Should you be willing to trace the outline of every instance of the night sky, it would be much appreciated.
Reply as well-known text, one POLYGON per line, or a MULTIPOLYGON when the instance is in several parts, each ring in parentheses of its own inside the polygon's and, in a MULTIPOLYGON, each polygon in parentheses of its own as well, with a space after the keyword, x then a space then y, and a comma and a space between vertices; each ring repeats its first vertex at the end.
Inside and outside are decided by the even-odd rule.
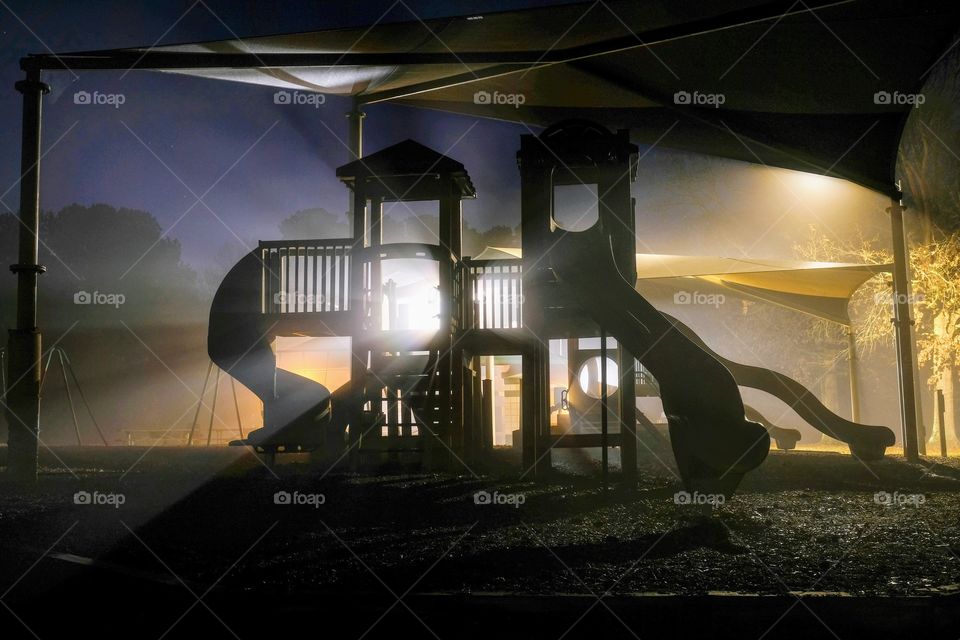
MULTIPOLYGON (((348 160, 345 141, 348 100, 330 96, 322 107, 289 108, 273 104, 273 89, 141 71, 125 75, 121 72, 47 73, 44 78, 54 89, 44 102, 44 149, 55 144, 42 165, 42 208, 53 211, 73 202, 88 204, 99 202, 149 211, 183 244, 185 260, 199 265, 223 244, 277 236, 276 222, 302 208, 323 207, 337 214, 347 209, 347 191, 333 176, 333 169, 348 160), (73 104, 75 91, 122 93, 126 100, 120 107, 73 104), (216 183, 199 205, 191 191, 200 196, 216 183)), ((38 2, 27 0, 0 3, 3 90, 0 94, 0 113, 7 124, 0 134, 0 194, 16 181, 19 170, 21 101, 12 84, 22 77, 17 61, 25 54, 150 45, 158 41, 162 44, 365 25, 386 14, 385 22, 421 18, 553 4, 558 2, 408 2, 283 2, 281 10, 253 2, 38 2)), ((518 179, 513 156, 525 127, 393 106, 369 107, 364 144, 368 153, 411 136, 466 163, 484 198, 465 205, 466 218, 476 227, 518 223, 518 179)), ((19 190, 14 188, 2 198, 7 211, 18 209, 19 190)))

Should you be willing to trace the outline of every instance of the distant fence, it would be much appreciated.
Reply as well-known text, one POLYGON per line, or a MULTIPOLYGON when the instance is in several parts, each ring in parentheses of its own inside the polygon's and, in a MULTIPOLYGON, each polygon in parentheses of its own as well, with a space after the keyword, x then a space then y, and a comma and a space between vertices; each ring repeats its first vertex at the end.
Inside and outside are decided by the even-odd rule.
MULTIPOLYGON (((190 429, 147 429, 130 429, 124 430, 124 444, 128 446, 187 446, 190 429)), ((225 445, 239 437, 237 429, 213 429, 210 439, 210 445, 225 445)), ((193 446, 206 445, 206 432, 202 438, 196 438, 193 446)))

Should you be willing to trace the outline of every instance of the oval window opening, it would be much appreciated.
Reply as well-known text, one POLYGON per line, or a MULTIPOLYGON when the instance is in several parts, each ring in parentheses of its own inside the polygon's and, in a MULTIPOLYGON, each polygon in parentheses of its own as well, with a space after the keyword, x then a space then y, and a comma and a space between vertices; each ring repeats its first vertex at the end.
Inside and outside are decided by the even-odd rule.
MULTIPOLYGON (((601 373, 600 369, 601 359, 598 355, 588 359, 581 364, 577 377, 581 390, 590 397, 598 399, 601 397, 601 373)), ((607 367, 607 383, 606 387, 608 397, 617 392, 619 381, 619 370, 617 364, 613 359, 608 357, 606 361, 607 367)))
POLYGON ((576 183, 567 185, 555 185, 553 189, 553 219, 555 224, 562 229, 574 232, 585 231, 594 225, 599 219, 599 202, 597 185, 576 183))

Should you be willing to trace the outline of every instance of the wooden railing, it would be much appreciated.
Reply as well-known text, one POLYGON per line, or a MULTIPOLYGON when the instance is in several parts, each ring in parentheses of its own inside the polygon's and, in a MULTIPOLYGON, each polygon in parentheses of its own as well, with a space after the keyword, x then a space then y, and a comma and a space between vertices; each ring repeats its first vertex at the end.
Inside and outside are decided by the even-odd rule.
POLYGON ((479 261, 465 260, 463 264, 466 276, 465 288, 468 295, 468 302, 465 306, 464 311, 466 328, 485 329, 506 329, 522 327, 522 306, 523 296, 521 259, 479 261))
POLYGON ((269 313, 339 312, 350 310, 350 254, 353 240, 349 238, 342 239, 261 241, 259 247, 263 264, 262 295, 262 312, 269 313))
POLYGON ((635 385, 656 385, 656 382, 648 370, 636 359, 634 362, 634 369, 635 385))
MULTIPOLYGON (((261 241, 259 245, 262 262, 262 312, 272 314, 340 312, 352 310, 350 285, 352 268, 359 268, 360 299, 364 317, 372 307, 372 279, 374 272, 369 261, 362 259, 363 253, 352 252, 353 239, 348 238, 337 239, 261 241)), ((522 272, 520 259, 476 261, 467 259, 455 265, 451 284, 452 330, 469 329, 509 329, 522 327, 522 272)))

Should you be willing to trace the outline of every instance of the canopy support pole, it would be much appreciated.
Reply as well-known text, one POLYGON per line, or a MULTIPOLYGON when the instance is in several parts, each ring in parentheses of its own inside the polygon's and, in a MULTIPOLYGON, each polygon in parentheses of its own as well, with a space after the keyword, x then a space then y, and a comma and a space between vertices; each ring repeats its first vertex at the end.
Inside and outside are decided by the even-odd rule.
POLYGON ((850 393, 851 409, 851 422, 860 423, 859 375, 858 368, 858 359, 856 347, 856 335, 852 324, 848 329, 848 364, 850 393))
POLYGON ((914 362, 912 328, 912 322, 909 311, 908 249, 904 227, 903 213, 904 208, 900 199, 892 196, 890 207, 886 210, 890 213, 894 259, 894 279, 893 283, 894 307, 894 319, 897 353, 897 365, 900 399, 902 438, 905 458, 910 461, 917 461, 919 457, 917 421, 917 409, 914 378, 914 362))
POLYGON ((351 156, 349 162, 363 157, 363 123, 366 113, 361 110, 361 106, 355 97, 351 109, 346 114, 348 121, 348 145, 351 156))
POLYGON ((17 481, 31 483, 36 481, 38 471, 40 387, 42 376, 41 334, 37 324, 37 295, 38 275, 46 270, 38 261, 38 251, 42 96, 50 91, 50 87, 41 81, 41 72, 37 67, 26 71, 26 79, 16 82, 15 89, 23 95, 22 124, 18 263, 9 267, 17 277, 16 328, 9 331, 8 340, 10 388, 7 392, 6 405, 9 426, 8 439, 8 476, 17 481))
MULTIPOLYGON (((607 363, 607 335, 605 329, 601 327, 600 332, 601 349, 600 353, 601 367, 600 365, 601 433, 601 461, 602 487, 605 491, 608 487, 608 447, 609 443, 608 432, 608 418, 607 363)), ((621 438, 625 438, 625 434, 621 433, 621 438)), ((620 389, 621 395, 624 389, 620 389)))

